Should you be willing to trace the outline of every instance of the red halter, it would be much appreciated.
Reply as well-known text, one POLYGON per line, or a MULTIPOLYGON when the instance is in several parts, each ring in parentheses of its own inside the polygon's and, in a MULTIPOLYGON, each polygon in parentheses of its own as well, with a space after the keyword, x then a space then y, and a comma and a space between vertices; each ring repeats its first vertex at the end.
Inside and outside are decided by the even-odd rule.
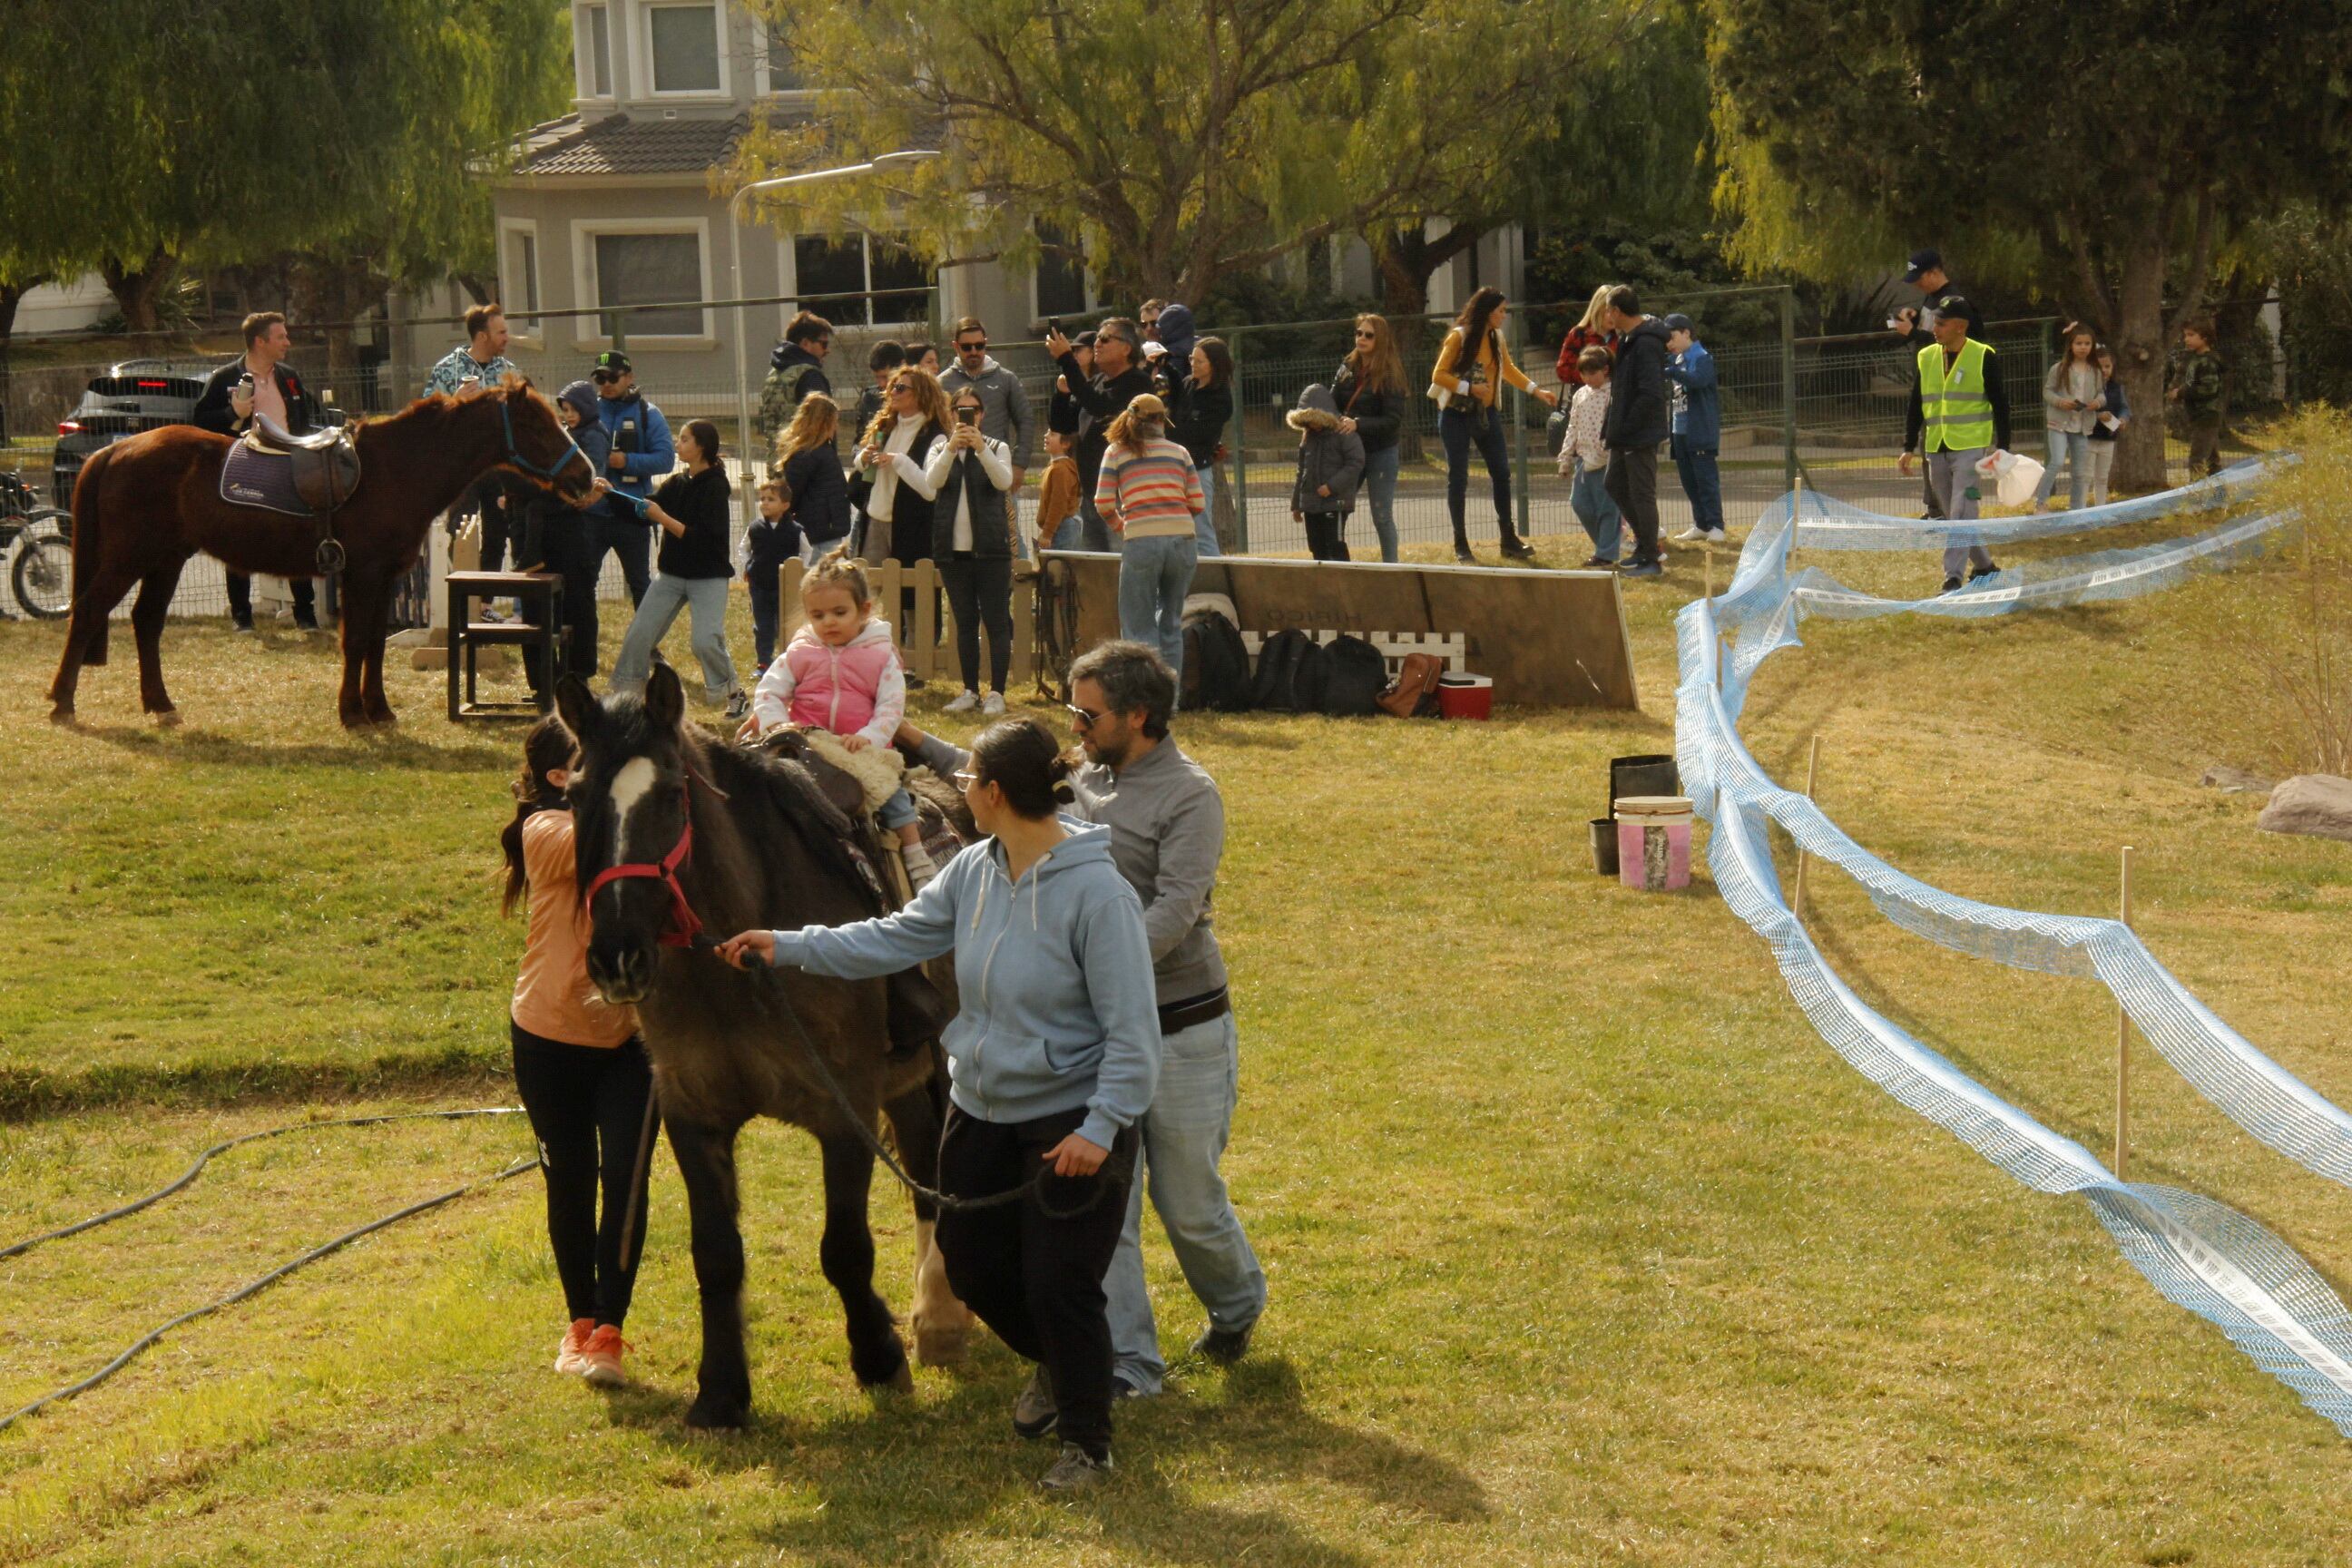
POLYGON ((691 781, 681 787, 682 828, 677 842, 659 863, 633 863, 614 865, 601 872, 592 880, 583 902, 587 905, 603 887, 614 881, 631 879, 656 879, 666 884, 672 900, 670 926, 658 940, 663 946, 690 947, 702 928, 677 879, 677 872, 691 858, 692 831, 690 806, 691 781))

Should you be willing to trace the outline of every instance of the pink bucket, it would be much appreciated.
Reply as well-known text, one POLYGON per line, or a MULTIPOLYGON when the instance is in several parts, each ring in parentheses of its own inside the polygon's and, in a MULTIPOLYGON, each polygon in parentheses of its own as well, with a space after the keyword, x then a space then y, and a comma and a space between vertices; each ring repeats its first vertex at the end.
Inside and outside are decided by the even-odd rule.
POLYGON ((1680 797, 1621 797, 1616 813, 1621 885, 1649 891, 1678 890, 1689 883, 1692 821, 1689 801, 1680 797))

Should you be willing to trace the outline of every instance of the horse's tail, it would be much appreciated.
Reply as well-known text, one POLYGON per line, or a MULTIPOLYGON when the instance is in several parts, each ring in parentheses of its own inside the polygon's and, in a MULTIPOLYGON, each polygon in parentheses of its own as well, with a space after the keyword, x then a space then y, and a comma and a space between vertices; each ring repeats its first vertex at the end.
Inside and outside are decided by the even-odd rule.
MULTIPOLYGON (((101 447, 86 458, 79 473, 70 501, 73 524, 71 598, 75 614, 69 626, 79 631, 89 589, 100 574, 101 542, 100 494, 111 447, 101 447)), ((109 607, 89 607, 97 624, 88 630, 83 664, 104 667, 108 658, 109 607)))

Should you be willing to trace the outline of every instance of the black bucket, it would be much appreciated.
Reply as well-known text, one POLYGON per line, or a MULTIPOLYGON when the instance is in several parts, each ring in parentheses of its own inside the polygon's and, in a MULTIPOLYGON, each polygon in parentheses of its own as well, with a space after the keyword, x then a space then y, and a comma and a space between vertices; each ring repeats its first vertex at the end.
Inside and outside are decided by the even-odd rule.
POLYGON ((1617 825, 1613 818, 1603 817, 1591 820, 1591 845, 1595 873, 1605 877, 1616 878, 1620 872, 1617 825))
POLYGON ((1617 799, 1629 796, 1675 796, 1683 795, 1676 760, 1670 754, 1643 754, 1613 758, 1611 763, 1610 808, 1613 814, 1617 799))

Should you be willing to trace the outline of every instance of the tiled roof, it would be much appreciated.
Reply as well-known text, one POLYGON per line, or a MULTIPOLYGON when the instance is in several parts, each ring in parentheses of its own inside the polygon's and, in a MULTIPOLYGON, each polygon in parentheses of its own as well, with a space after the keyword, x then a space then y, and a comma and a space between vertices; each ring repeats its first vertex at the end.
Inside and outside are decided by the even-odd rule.
POLYGON ((729 119, 633 120, 628 114, 616 114, 589 121, 575 114, 533 127, 520 138, 513 174, 531 176, 668 174, 701 173, 726 160, 749 125, 745 115, 729 119))

